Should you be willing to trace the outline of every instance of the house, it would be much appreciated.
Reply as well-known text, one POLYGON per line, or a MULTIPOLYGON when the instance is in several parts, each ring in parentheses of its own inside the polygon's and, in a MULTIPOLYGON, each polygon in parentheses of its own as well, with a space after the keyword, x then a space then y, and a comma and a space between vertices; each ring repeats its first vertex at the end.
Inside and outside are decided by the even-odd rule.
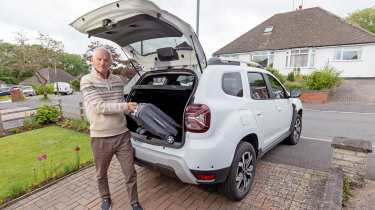
POLYGON ((298 70, 303 74, 308 74, 318 68, 328 65, 333 67, 340 71, 342 77, 375 77, 375 34, 368 32, 361 28, 350 24, 343 19, 319 7, 314 7, 290 12, 277 14, 273 16, 241 36, 214 53, 214 57, 222 57, 246 61, 254 61, 266 66, 272 66, 285 75, 294 70, 298 70))
MULTIPOLYGON (((38 71, 38 72, 43 78, 47 80, 47 83, 61 82, 65 82, 69 83, 71 81, 75 79, 76 78, 65 71, 61 69, 56 69, 56 72, 54 68, 45 68, 38 71)), ((41 84, 37 77, 35 75, 21 82, 20 84, 25 85, 36 85, 41 84)))

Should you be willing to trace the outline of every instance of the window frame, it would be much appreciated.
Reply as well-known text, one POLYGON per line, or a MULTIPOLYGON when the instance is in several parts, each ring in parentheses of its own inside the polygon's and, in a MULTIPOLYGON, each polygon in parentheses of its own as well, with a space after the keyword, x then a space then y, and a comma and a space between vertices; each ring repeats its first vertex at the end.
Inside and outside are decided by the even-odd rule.
POLYGON ((336 48, 334 49, 333 58, 334 61, 361 61, 362 59, 362 48, 360 47, 342 47, 340 48, 336 48), (357 59, 344 59, 344 53, 347 52, 353 52, 351 51, 356 51, 357 53, 357 59), (336 55, 338 51, 340 53, 340 57, 337 59, 336 55))
POLYGON ((265 66, 273 66, 274 62, 274 51, 261 51, 257 52, 251 53, 250 57, 250 61, 259 63, 256 61, 254 61, 254 57, 259 56, 267 56, 267 65, 265 66))
POLYGON ((264 73, 265 76, 264 77, 266 80, 267 86, 269 86, 269 90, 271 97, 271 99, 276 100, 289 99, 290 96, 289 93, 284 86, 277 78, 270 74, 266 73, 264 73), (268 77, 271 77, 280 85, 283 90, 285 97, 283 98, 279 98, 275 97, 274 92, 273 94, 272 84, 268 77))
POLYGON ((295 49, 291 49, 286 52, 285 64, 286 68, 314 68, 315 64, 316 50, 315 48, 297 48, 295 49), (297 55, 305 55, 307 56, 307 60, 306 65, 302 66, 292 66, 292 56, 296 56, 297 55), (294 51, 298 51, 298 54, 293 54, 292 52, 294 51), (301 53, 301 51, 304 51, 307 50, 307 53, 301 53))
POLYGON ((260 72, 251 71, 247 71, 246 73, 248 86, 249 88, 249 94, 251 99, 254 100, 259 101, 268 100, 272 100, 270 89, 268 85, 267 81, 264 75, 264 73, 260 72), (267 90, 269 98, 265 99, 259 99, 253 98, 251 91, 251 88, 249 78, 249 73, 253 74, 257 74, 261 75, 261 76, 263 79, 265 83, 267 90))

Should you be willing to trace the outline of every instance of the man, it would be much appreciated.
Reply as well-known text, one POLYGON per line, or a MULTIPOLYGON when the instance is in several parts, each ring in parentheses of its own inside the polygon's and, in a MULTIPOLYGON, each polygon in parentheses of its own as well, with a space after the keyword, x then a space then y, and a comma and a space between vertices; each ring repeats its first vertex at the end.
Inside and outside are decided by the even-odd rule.
POLYGON ((135 111, 137 107, 137 103, 133 102, 125 103, 123 94, 124 84, 120 77, 112 74, 109 69, 112 63, 112 58, 110 52, 106 49, 101 47, 95 49, 92 58, 92 68, 91 73, 82 77, 80 87, 83 94, 84 104, 86 111, 87 117, 90 123, 90 130, 91 142, 97 174, 99 192, 102 199, 101 210, 106 210, 111 209, 112 204, 109 189, 107 173, 113 155, 115 155, 119 161, 126 180, 127 191, 133 210, 142 210, 138 200, 136 173, 134 166, 133 151, 130 139, 130 133, 127 127, 125 115, 135 111))

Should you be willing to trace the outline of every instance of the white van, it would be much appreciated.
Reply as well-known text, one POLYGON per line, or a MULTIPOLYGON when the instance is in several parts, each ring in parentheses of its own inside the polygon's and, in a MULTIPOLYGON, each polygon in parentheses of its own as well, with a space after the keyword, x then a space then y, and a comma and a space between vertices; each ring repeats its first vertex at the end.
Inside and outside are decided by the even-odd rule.
POLYGON ((57 82, 53 83, 54 88, 54 92, 55 94, 60 93, 65 95, 72 94, 73 92, 73 90, 70 84, 65 82, 57 82))

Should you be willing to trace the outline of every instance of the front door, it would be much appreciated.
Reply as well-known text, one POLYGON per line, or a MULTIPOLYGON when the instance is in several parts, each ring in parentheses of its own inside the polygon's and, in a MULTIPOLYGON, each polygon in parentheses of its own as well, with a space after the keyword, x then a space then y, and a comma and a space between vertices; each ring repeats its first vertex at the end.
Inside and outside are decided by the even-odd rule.
POLYGON ((274 102, 271 97, 267 86, 266 81, 262 73, 256 72, 249 72, 247 73, 251 99, 251 109, 252 109, 258 125, 258 127, 262 135, 263 142, 266 147, 270 145, 277 136, 276 136, 280 127, 277 124, 275 119, 277 114, 274 102))
POLYGON ((291 123, 293 116, 293 109, 292 102, 290 101, 288 96, 285 90, 278 80, 273 77, 273 76, 269 74, 265 74, 266 79, 269 85, 269 89, 271 90, 271 95, 272 99, 274 102, 275 108, 277 111, 277 117, 275 117, 275 121, 279 126, 280 124, 279 131, 279 136, 280 136, 286 133, 290 129, 291 123))

